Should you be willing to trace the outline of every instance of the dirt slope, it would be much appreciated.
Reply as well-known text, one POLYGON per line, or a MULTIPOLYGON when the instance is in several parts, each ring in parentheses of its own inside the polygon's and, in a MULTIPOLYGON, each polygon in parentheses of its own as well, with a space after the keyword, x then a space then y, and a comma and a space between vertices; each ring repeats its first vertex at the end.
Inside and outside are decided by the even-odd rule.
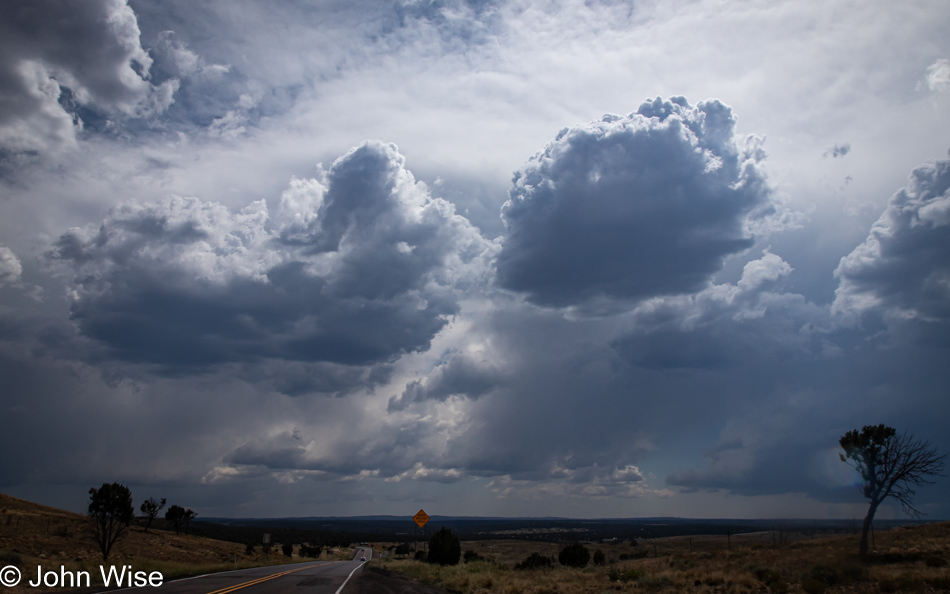
MULTIPOLYGON (((26 501, 0 493, 0 553, 16 553, 28 560, 50 560, 58 562, 98 562, 102 557, 92 536, 88 518, 82 515, 26 501)), ((154 525, 147 533, 135 526, 115 544, 109 559, 109 563, 129 562, 136 559, 149 559, 194 564, 226 562, 238 556, 239 560, 245 558, 244 547, 238 544, 201 538, 157 529, 154 525)), ((162 525, 160 518, 155 524, 162 525)))

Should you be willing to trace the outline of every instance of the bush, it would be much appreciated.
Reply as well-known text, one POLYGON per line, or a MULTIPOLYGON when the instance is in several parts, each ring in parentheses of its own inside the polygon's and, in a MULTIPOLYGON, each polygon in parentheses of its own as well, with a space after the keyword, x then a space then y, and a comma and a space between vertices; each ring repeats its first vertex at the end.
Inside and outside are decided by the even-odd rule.
POLYGON ((598 549, 595 552, 593 556, 593 561, 594 565, 601 566, 605 565, 606 561, 606 557, 603 551, 598 549))
POLYGON ((414 560, 419 561, 425 561, 426 559, 426 555, 425 551, 421 550, 417 550, 414 555, 414 560))
POLYGON ((882 579, 878 581, 878 588, 880 592, 887 593, 892 593, 897 592, 897 585, 895 581, 891 579, 882 579))
POLYGON ((924 582, 920 579, 910 575, 905 574, 898 578, 896 586, 899 591, 906 592, 916 592, 924 590, 924 582))
POLYGON ((944 567, 947 565, 947 561, 940 557, 936 556, 932 556, 925 559, 925 563, 927 567, 936 568, 944 567))
POLYGON ((5 566, 9 565, 13 565, 18 567, 22 566, 23 561, 21 555, 15 552, 0 552, 0 565, 5 566))
POLYGON ((558 556, 558 560, 561 565, 578 568, 585 567, 590 560, 590 554, 587 548, 579 543, 572 543, 561 550, 558 556))
POLYGON ((608 572, 608 579, 613 582, 621 582, 636 581, 645 576, 645 574, 641 569, 635 568, 628 569, 624 572, 618 570, 613 567, 611 567, 608 572))
POLYGON ((839 577, 837 571, 832 567, 823 565, 821 566, 817 566, 812 569, 810 573, 815 579, 827 586, 836 586, 839 582, 839 577))
POLYGON ((637 568, 633 568, 627 570, 624 574, 625 581, 636 581, 645 576, 645 572, 642 570, 637 568))
POLYGON ((824 594, 827 589, 827 585, 819 581, 809 574, 802 575, 801 582, 802 590, 808 594, 824 594))
POLYGON ((534 552, 522 562, 515 565, 515 570, 524 570, 550 568, 554 563, 553 558, 542 555, 540 553, 534 552))
POLYGON ((428 563, 436 563, 443 566, 452 565, 457 565, 461 557, 461 548, 459 538, 448 529, 443 527, 432 536, 429 543, 428 563))
POLYGON ((251 541, 246 543, 246 547, 245 554, 249 556, 253 554, 256 546, 256 542, 251 541))
POLYGON ((410 545, 407 543, 402 543, 396 547, 394 551, 396 555, 404 556, 408 555, 411 551, 410 545))
POLYGON ((466 550, 463 555, 463 558, 466 563, 483 560, 484 558, 480 555, 474 551, 470 550, 466 550))
POLYGON ((781 580, 781 575, 771 569, 760 566, 753 566, 749 568, 751 573, 761 582, 767 584, 781 580))
POLYGON ((841 583, 861 582, 869 580, 869 574, 867 569, 863 566, 857 563, 847 563, 840 566, 839 573, 841 579, 841 583))
POLYGON ((673 587, 673 580, 667 576, 653 577, 642 576, 637 581, 637 585, 642 589, 649 590, 661 590, 673 587))
POLYGON ((931 587, 937 590, 950 590, 950 577, 944 576, 946 577, 937 577, 928 579, 927 582, 931 587))
POLYGON ((779 578, 779 579, 771 581, 766 584, 771 594, 787 594, 788 590, 788 584, 783 579, 779 578))
POLYGON ((285 557, 292 557, 293 553, 293 545, 288 543, 289 544, 283 544, 281 548, 283 553, 285 557))

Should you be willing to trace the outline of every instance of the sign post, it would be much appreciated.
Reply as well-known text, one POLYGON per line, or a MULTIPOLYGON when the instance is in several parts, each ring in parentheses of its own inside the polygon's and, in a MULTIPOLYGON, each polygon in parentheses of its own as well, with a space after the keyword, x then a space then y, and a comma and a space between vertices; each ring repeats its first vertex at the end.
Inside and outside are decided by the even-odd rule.
POLYGON ((414 517, 413 515, 413 520, 419 528, 423 528, 423 533, 424 551, 426 551, 427 546, 427 542, 425 538, 425 533, 424 528, 430 518, 424 511, 425 510, 420 509, 418 513, 414 517))

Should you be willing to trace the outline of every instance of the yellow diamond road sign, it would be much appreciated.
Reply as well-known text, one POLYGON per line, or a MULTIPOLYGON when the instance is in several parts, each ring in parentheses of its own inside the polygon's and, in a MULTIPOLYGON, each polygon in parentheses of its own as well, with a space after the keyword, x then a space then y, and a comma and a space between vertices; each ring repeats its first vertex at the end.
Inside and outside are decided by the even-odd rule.
POLYGON ((429 516, 421 509, 413 518, 415 522, 420 528, 424 527, 429 520, 429 516))

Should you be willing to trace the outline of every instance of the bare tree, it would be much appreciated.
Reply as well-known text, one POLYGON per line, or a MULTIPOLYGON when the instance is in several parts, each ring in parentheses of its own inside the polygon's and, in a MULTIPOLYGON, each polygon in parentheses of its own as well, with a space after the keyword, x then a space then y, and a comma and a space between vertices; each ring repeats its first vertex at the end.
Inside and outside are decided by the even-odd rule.
POLYGON ((914 505, 915 487, 933 484, 931 477, 941 476, 946 455, 939 455, 936 449, 929 441, 916 439, 911 435, 904 433, 897 435, 895 429, 882 424, 875 426, 864 426, 860 432, 853 430, 842 436, 838 443, 845 450, 839 457, 858 471, 864 481, 860 487, 865 498, 869 500, 869 510, 863 522, 860 546, 860 555, 866 558, 868 547, 868 533, 878 508, 888 497, 899 501, 906 514, 916 517, 922 514, 914 505))
POLYGON ((89 489, 90 499, 88 511, 93 527, 93 534, 103 556, 103 560, 107 560, 112 547, 117 540, 125 533, 134 516, 134 509, 132 504, 131 493, 128 488, 118 483, 109 484, 105 483, 98 489, 94 488, 89 489))
POLYGON ((155 498, 151 497, 142 503, 139 510, 143 513, 145 518, 147 519, 144 531, 147 532, 151 524, 160 511, 166 504, 166 499, 162 498, 160 502, 155 500, 155 498))

